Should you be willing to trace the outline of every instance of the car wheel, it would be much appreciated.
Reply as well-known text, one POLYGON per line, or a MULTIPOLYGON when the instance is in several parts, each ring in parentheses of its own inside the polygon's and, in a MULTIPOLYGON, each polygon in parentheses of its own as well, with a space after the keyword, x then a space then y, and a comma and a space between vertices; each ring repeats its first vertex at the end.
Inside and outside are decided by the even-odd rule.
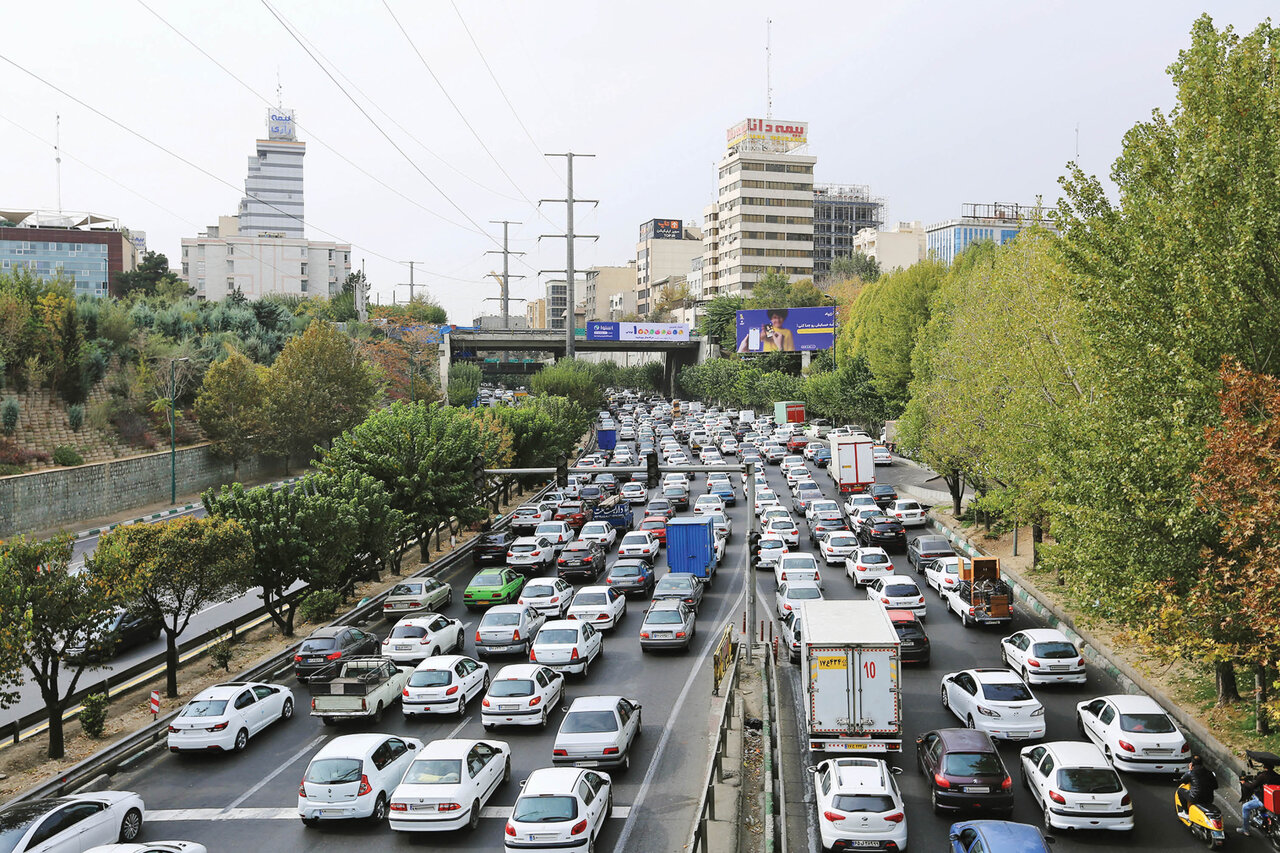
POLYGON ((463 652, 465 643, 465 635, 463 631, 459 629, 456 642, 453 649, 454 652, 459 654, 463 652))
POLYGON ((317 826, 319 822, 318 818, 309 818, 303 817, 301 820, 305 828, 313 828, 317 826))
POLYGON ((446 597, 445 604, 446 607, 452 606, 454 600, 452 591, 450 590, 446 597))
POLYGON ((963 628, 970 629, 972 625, 971 621, 968 615, 964 613, 961 614, 962 624, 963 628))
POLYGON ((328 717, 322 717, 322 722, 324 726, 331 726, 335 724, 335 722, 332 718, 328 717))
POLYGON ((611 790, 610 792, 605 811, 605 816, 607 820, 613 817, 613 800, 611 790))
POLYGON ((384 707, 382 701, 379 701, 378 705, 377 705, 372 718, 373 722, 377 723, 381 721, 383 714, 384 707))
POLYGON ((503 777, 502 781, 504 784, 510 782, 511 776, 511 762, 509 756, 505 763, 503 777))
POLYGON ((130 843, 136 840, 140 834, 143 822, 143 817, 141 812, 137 809, 130 809, 123 818, 120 829, 119 838, 119 843, 130 843))
POLYGON ((966 726, 971 729, 975 729, 976 728, 974 719, 972 715, 969 715, 966 720, 966 726))
POLYGON ((465 691, 463 691, 458 700, 458 707, 456 713, 458 717, 463 717, 466 713, 467 697, 465 691))
POLYGON ((491 677, 487 672, 484 677, 483 682, 482 692, 486 692, 489 688, 491 683, 491 677))
POLYGON ((931 788, 931 803, 932 811, 936 814, 941 814, 943 810, 938 798, 938 792, 936 788, 931 788))
POLYGON ((280 719, 287 720, 292 717, 294 710, 294 704, 292 699, 286 699, 282 707, 280 719))
POLYGON ((539 728, 545 729, 548 723, 548 708, 544 707, 541 714, 539 724, 539 728))
POLYGON ((1089 740, 1088 734, 1084 725, 1082 717, 1078 711, 1076 718, 1077 729, 1080 736, 1085 740, 1089 740))
POLYGON ((940 690, 940 695, 941 703, 944 708, 950 708, 949 703, 947 691, 944 684, 940 690))
POLYGON ((472 804, 467 826, 468 831, 475 831, 478 827, 480 823, 481 811, 479 800, 475 799, 472 804))
POLYGON ((490 723, 482 723, 482 727, 485 731, 489 731, 493 729, 494 725, 490 723))
POLYGON ((242 752, 247 746, 249 735, 247 729, 242 728, 237 733, 233 747, 233 751, 238 752, 242 752))
POLYGON ((624 756, 620 765, 620 769, 625 770, 629 769, 629 752, 624 756))
POLYGON ((370 818, 371 822, 380 822, 386 820, 388 813, 388 806, 385 794, 380 792, 376 798, 370 818))
POLYGON ((591 663, 591 658, 589 654, 584 660, 581 676, 584 679, 586 679, 588 675, 591 663))
POLYGON ((1108 764, 1114 766, 1114 757, 1110 746, 1104 746, 1103 749, 1104 758, 1108 764))
POLYGON ((1046 830, 1052 830, 1053 828, 1051 821, 1051 812, 1048 806, 1046 805, 1043 812, 1043 819, 1046 830))

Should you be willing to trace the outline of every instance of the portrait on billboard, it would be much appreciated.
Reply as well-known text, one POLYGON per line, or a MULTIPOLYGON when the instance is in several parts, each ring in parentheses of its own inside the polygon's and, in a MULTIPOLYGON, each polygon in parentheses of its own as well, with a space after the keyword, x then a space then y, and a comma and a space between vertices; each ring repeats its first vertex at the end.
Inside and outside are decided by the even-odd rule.
POLYGON ((754 309, 738 311, 736 317, 737 353, 759 353, 826 350, 834 347, 835 318, 833 306, 815 307, 754 309))

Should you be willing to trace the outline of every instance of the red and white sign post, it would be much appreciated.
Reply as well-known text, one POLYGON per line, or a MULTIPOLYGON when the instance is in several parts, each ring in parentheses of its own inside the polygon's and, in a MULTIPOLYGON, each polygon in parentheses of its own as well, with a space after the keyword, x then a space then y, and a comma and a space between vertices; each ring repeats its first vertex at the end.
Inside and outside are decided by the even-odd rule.
POLYGON ((151 692, 149 705, 150 711, 153 715, 153 720, 157 717, 160 707, 160 693, 158 690, 151 692))

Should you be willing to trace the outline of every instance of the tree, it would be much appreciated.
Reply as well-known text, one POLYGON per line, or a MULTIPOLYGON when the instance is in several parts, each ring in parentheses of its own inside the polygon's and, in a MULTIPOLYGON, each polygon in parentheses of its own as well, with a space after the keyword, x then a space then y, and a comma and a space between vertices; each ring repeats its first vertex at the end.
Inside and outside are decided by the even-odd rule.
MULTIPOLYGON (((46 711, 49 735, 48 758, 55 759, 64 757, 63 714, 68 698, 74 693, 87 663, 83 660, 67 664, 73 675, 63 689, 60 683, 65 650, 75 641, 86 642, 116 608, 127 602, 140 583, 137 574, 128 568, 120 572, 90 564, 78 572, 71 572, 72 543, 68 537, 42 541, 10 540, 0 548, 0 664, 11 683, 16 665, 24 669, 39 689, 46 711)), ((10 692, 4 699, 11 701, 17 697, 10 692)))
POLYGON ((562 359, 553 365, 544 368, 534 375, 530 382, 530 388, 535 395, 541 395, 565 397, 593 413, 603 405, 603 388, 598 384, 594 369, 590 364, 572 359, 562 359))
POLYGON ((265 437, 266 368, 254 364, 232 347, 226 346, 224 359, 213 363, 205 374, 195 407, 196 414, 202 428, 219 454, 232 460, 234 477, 238 478, 239 461, 251 456, 265 437))
POLYGON ((422 324, 439 325, 448 323, 447 311, 423 293, 417 293, 408 303, 389 305, 380 305, 370 306, 371 317, 382 318, 404 325, 413 325, 422 324))
POLYGON ((248 533, 234 520, 216 517, 182 517, 152 524, 132 524, 117 528, 104 536, 89 563, 122 577, 137 576, 144 580, 138 592, 141 605, 160 623, 166 635, 166 692, 170 699, 177 696, 178 638, 195 615, 211 605, 218 604, 242 594, 249 586, 249 573, 253 563, 253 551, 248 533))
POLYGON ((856 278, 868 283, 877 281, 882 273, 877 260, 859 251, 854 251, 848 255, 840 256, 833 259, 830 270, 830 278, 834 280, 856 278))
POLYGON ((469 406, 476 400, 483 377, 482 368, 473 364, 463 362, 450 365, 448 373, 448 400, 452 405, 461 406, 469 406))
POLYGON ((167 257, 163 254, 148 250, 134 270, 121 272, 117 276, 113 295, 124 297, 132 295, 148 296, 155 295, 162 287, 170 297, 180 290, 184 296, 187 286, 170 269, 167 257))
POLYGON ((701 309, 697 334, 709 337, 718 342, 722 348, 732 352, 736 345, 736 312, 746 307, 746 300, 739 296, 716 296, 701 309))

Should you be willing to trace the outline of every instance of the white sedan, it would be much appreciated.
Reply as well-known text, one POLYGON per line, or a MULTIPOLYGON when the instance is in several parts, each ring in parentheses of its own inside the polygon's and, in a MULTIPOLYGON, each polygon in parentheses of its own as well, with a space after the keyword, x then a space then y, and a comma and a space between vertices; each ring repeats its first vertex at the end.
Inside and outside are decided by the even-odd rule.
POLYGON ((918 618, 922 620, 927 619, 927 606, 923 594, 912 577, 905 575, 888 575, 870 581, 867 585, 868 599, 877 601, 888 610, 907 610, 915 613, 918 618))
MULTIPOLYGON (((859 586, 864 586, 879 578, 888 577, 894 573, 894 568, 890 557, 884 549, 876 546, 855 549, 846 560, 846 574, 859 586)), ((856 542, 857 536, 849 533, 856 542)))
POLYGON ((1117 774, 1094 744, 1075 741, 1059 741, 1024 748, 1020 756, 1023 781, 1041 807, 1047 829, 1101 829, 1117 831, 1131 831, 1134 827, 1134 813, 1130 795, 1117 774))
POLYGON ((465 713, 466 705, 471 699, 487 690, 490 680, 490 671, 487 664, 462 655, 447 655, 429 658, 418 665, 410 675, 402 692, 401 707, 406 719, 422 714, 452 713, 460 716, 465 713))
POLYGON ((822 590, 814 583, 810 581, 783 581, 779 586, 775 594, 775 606, 776 614, 781 618, 786 613, 798 608, 804 600, 823 600, 822 590))
POLYGON ((852 568, 849 564, 849 559, 858 549, 858 541, 856 536, 851 533, 840 531, 833 531, 822 539, 819 546, 819 550, 823 560, 826 565, 842 564, 847 566, 847 573, 851 579, 855 578, 852 568))
POLYGON ((767 533, 783 539, 792 548, 798 547, 799 539, 799 529, 793 520, 789 518, 775 518, 769 521, 765 527, 767 533))
POLYGON ((557 734, 553 747, 553 765, 567 764, 578 766, 618 766, 624 769, 628 768, 630 750, 641 729, 641 704, 620 696, 579 696, 570 706, 557 734))
POLYGON ((768 535, 762 535, 759 541, 758 558, 760 566, 775 566, 783 555, 789 553, 789 549, 784 539, 780 536, 768 535))
POLYGON ((704 494, 696 499, 693 506, 693 513, 697 515, 712 512, 723 513, 725 510, 723 499, 717 495, 709 494, 704 494))
POLYGON ((498 725, 538 725, 545 727, 551 711, 564 697, 564 675, 539 664, 516 664, 506 666, 494 676, 482 702, 481 723, 486 730, 498 725))
POLYGON ((549 617, 564 618, 568 611, 574 596, 574 591, 572 585, 560 578, 534 578, 523 587, 518 603, 529 607, 549 617))
POLYGON ((763 512, 765 507, 776 505, 780 506, 776 493, 770 489, 757 489, 755 496, 754 510, 757 515, 763 512))
POLYGON ((585 541, 594 542, 601 545, 607 550, 611 549, 617 538, 617 529, 607 522, 599 521, 587 522, 582 528, 578 538, 585 541))
POLYGON ((1022 674, 1023 679, 1027 684, 1046 683, 1086 683, 1085 660, 1078 648, 1058 629, 1025 629, 1002 639, 1000 645, 1002 658, 1011 669, 1022 674))
POLYGON ((504 853, 526 853, 531 849, 554 849, 558 851, 586 851, 594 849, 605 822, 612 814, 612 788, 610 776, 588 768, 538 768, 526 780, 505 828, 504 853))
POLYGON ((20 802, 0 811, 0 850, 28 853, 78 853, 88 847, 123 842, 134 842, 142 830, 145 808, 143 801, 137 793, 121 791, 81 792, 65 797, 36 799, 20 802))
POLYGON ((421 832, 455 830, 465 828, 473 831, 479 826, 482 809, 499 787, 510 779, 511 750, 508 743, 495 740, 444 739, 429 742, 411 763, 390 798, 390 828, 394 831, 421 832))
POLYGON ((955 589, 959 581, 959 558, 955 556, 936 558, 929 562, 925 570, 926 585, 933 588, 941 595, 946 591, 955 589))
POLYGON ((645 531, 633 531, 624 535, 619 548, 618 557, 635 557, 653 561, 658 553, 660 544, 656 537, 645 531))
POLYGON ((950 673, 942 678, 941 703, 969 727, 983 731, 995 738, 1009 740, 1033 740, 1045 737, 1045 709, 1019 677, 1008 670, 983 668, 950 673))
POLYGON ((170 840, 142 843, 119 843, 93 847, 84 851, 84 853, 207 853, 206 846, 195 842, 170 840))
POLYGON ((220 750, 241 752, 252 737, 274 722, 291 718, 294 711, 294 698, 290 689, 281 685, 261 683, 231 682, 213 686, 202 691, 190 700, 168 727, 168 747, 170 752, 220 750))
POLYGON ((612 629, 626 616, 627 602, 625 593, 609 586, 597 585, 583 587, 574 596, 567 615, 567 619, 589 622, 599 629, 612 629))
POLYGON ((1077 705, 1077 727, 1081 734, 1102 748, 1105 756, 1117 769, 1139 773, 1182 773, 1191 753, 1190 745, 1167 712, 1154 700, 1144 695, 1117 694, 1097 698, 1077 705))
POLYGON ((460 651, 463 647, 465 639, 465 629, 461 621, 436 614, 428 613, 421 616, 412 616, 401 619, 382 642, 381 655, 399 663, 415 663, 434 655, 460 651))
POLYGON ((588 674, 591 663, 603 653, 603 636, 593 623, 569 619, 548 622, 539 633, 530 651, 530 660, 559 671, 575 672, 585 678, 588 674))

